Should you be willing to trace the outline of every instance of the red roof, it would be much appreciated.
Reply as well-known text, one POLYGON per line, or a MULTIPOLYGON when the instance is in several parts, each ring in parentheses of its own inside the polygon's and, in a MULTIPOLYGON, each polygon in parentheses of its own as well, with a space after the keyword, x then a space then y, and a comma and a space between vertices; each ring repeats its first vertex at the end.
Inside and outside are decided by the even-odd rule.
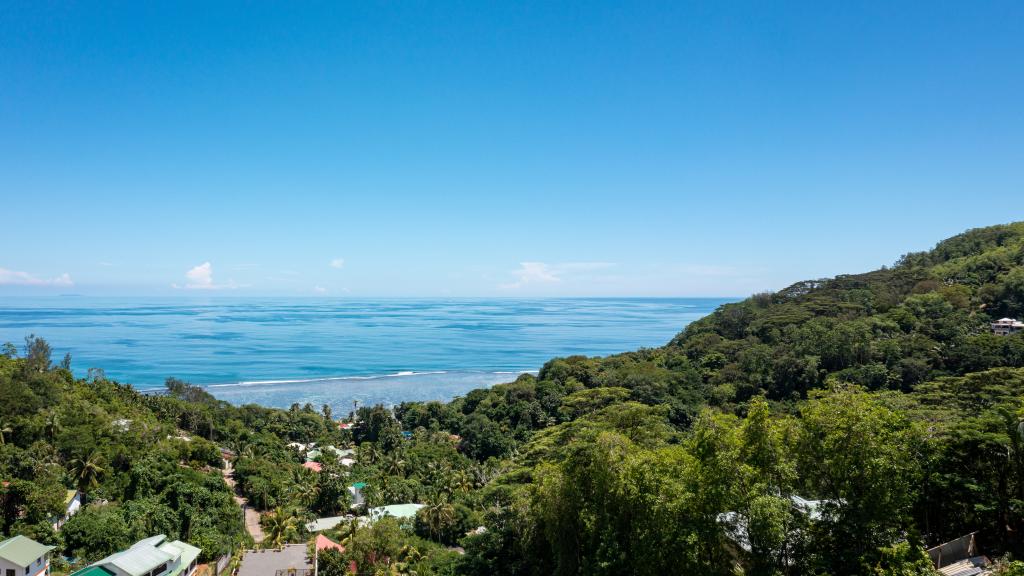
POLYGON ((303 464, 304 467, 315 472, 319 472, 322 470, 322 466, 320 463, 311 461, 303 464))
POLYGON ((343 553, 345 550, 343 546, 322 535, 317 535, 316 542, 316 546, 317 550, 334 549, 339 551, 343 553))

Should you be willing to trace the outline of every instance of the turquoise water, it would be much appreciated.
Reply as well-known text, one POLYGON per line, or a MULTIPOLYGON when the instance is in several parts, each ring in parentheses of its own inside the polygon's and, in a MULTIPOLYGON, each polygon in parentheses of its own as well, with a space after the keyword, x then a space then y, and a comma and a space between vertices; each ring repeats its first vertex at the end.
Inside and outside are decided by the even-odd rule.
POLYGON ((0 301, 0 342, 10 341, 20 346, 25 336, 32 333, 46 338, 53 346, 55 361, 70 351, 75 372, 83 376, 89 367, 102 367, 109 378, 130 383, 142 390, 160 389, 165 378, 171 375, 207 387, 215 396, 236 404, 252 402, 279 407, 308 402, 347 411, 353 402, 394 404, 406 400, 447 400, 475 388, 513 380, 520 371, 535 371, 551 357, 574 354, 601 355, 664 344, 690 322, 707 314, 729 299, 383 299, 377 300, 212 298, 208 299, 55 297, 43 299, 11 298, 0 301))

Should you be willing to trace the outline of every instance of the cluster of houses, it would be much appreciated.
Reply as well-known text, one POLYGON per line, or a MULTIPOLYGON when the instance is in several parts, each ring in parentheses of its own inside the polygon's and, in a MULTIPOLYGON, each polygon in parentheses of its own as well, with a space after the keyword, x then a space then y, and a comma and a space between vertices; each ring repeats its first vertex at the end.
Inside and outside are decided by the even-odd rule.
MULTIPOLYGON (((989 576, 995 573, 993 562, 986 556, 980 553, 975 539, 976 533, 972 533, 927 550, 937 572, 943 576, 989 576)), ((748 530, 748 520, 743 514, 736 512, 726 512, 718 516, 718 520, 728 538, 738 550, 741 555, 752 551, 748 530)), ((820 522, 823 518, 826 510, 842 504, 840 500, 809 500, 792 494, 790 498, 793 510, 806 518, 810 522, 820 522)))
POLYGON ((298 442, 291 442, 287 446, 305 455, 306 462, 302 465, 308 469, 319 473, 322 469, 322 464, 318 461, 322 455, 329 453, 333 454, 341 465, 346 467, 350 467, 355 464, 355 451, 352 449, 343 449, 330 445, 322 447, 317 447, 315 443, 305 444, 298 442))
MULTIPOLYGON (((125 550, 118 552, 74 572, 70 576, 193 576, 197 570, 201 549, 181 541, 169 541, 165 535, 158 535, 140 541, 125 550)), ((47 576, 50 572, 50 555, 54 547, 42 544, 24 536, 18 535, 0 542, 0 573, 9 576, 47 576)))
MULTIPOLYGON (((128 548, 74 571, 70 576, 197 576, 201 549, 179 540, 171 541, 163 534, 141 540, 128 548)), ((236 576, 316 576, 319 552, 330 549, 344 552, 344 546, 318 533, 312 549, 305 544, 290 544, 274 549, 247 550, 242 555, 236 576)), ((984 576, 993 574, 993 562, 980 553, 973 533, 927 550, 937 571, 944 576, 984 576)), ((55 547, 42 544, 22 535, 17 535, 0 542, 0 576, 48 576, 50 572, 50 556, 55 547)), ((364 517, 343 516, 319 519, 306 526, 309 531, 315 533, 334 528, 343 522, 354 518, 362 524, 368 524, 389 516, 401 519, 412 519, 423 506, 410 503, 371 508, 364 517)), ((717 518, 740 554, 751 552, 746 518, 738 512, 726 512, 717 518)), ((793 495, 790 499, 794 510, 813 522, 821 521, 826 510, 841 501, 809 500, 793 495)), ((481 527, 470 533, 480 533, 486 529, 481 527)))
MULTIPOLYGON (((366 500, 363 492, 367 485, 363 482, 355 482, 347 487, 350 497, 352 514, 319 518, 305 525, 309 532, 316 533, 332 529, 347 521, 356 520, 362 525, 375 521, 387 516, 403 520, 411 520, 423 505, 416 503, 403 503, 367 509, 365 515, 357 516, 354 515, 365 508, 366 500)), ((306 444, 292 441, 288 446, 304 455, 306 460, 303 467, 318 473, 322 472, 323 467, 320 461, 325 454, 332 454, 342 466, 351 467, 354 463, 355 451, 351 449, 342 449, 330 445, 319 447, 314 443, 306 444)), ((403 437, 407 438, 411 437, 411 433, 402 431, 403 437)), ((288 556, 283 552, 280 557, 288 556)))

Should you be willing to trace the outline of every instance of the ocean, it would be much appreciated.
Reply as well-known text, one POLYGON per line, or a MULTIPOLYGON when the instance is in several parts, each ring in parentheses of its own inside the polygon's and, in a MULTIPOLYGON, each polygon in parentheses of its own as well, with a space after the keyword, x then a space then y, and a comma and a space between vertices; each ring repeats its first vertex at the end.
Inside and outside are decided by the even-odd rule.
POLYGON ((686 325, 731 300, 722 298, 425 299, 203 298, 138 298, 48 297, 0 299, 0 342, 12 342, 21 348, 26 335, 36 334, 51 343, 55 363, 70 352, 74 372, 81 377, 92 367, 103 368, 108 378, 131 384, 141 391, 159 391, 169 375, 206 387, 214 396, 235 404, 255 403, 285 408, 295 403, 329 404, 338 413, 348 413, 353 403, 392 405, 409 400, 448 400, 469 390, 514 380, 521 372, 535 372, 550 358, 575 354, 601 355, 663 345, 686 325))

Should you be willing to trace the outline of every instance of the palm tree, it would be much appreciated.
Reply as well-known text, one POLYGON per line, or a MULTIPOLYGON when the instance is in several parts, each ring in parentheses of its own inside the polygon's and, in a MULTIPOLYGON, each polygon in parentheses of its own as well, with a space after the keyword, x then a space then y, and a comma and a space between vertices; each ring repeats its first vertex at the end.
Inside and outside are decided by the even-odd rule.
POLYGON ((316 501, 321 491, 314 473, 305 469, 301 469, 294 472, 290 488, 291 496, 300 504, 309 508, 316 501))
POLYGON ((416 576, 418 575, 413 566, 422 558, 422 554, 414 547, 410 545, 404 545, 399 552, 397 559, 387 559, 382 563, 375 565, 374 576, 416 576))
POLYGON ((299 518, 290 510, 285 510, 278 506, 272 513, 264 516, 261 521, 266 532, 266 537, 265 542, 272 544, 274 548, 279 548, 298 537, 299 531, 299 518))
POLYGON ((13 432, 13 428, 8 424, 4 421, 0 420, 0 445, 4 445, 6 442, 5 435, 13 432))
POLYGON ((59 415, 55 412, 50 412, 47 416, 45 424, 45 432, 51 444, 56 435, 61 429, 59 415))
POLYGON ((340 542, 346 549, 350 549, 354 538, 361 526, 360 521, 358 517, 353 517, 348 524, 340 527, 339 530, 339 534, 341 537, 340 542))
POLYGON ((447 478, 446 487, 450 493, 467 493, 472 489, 473 485, 470 474, 462 470, 451 470, 447 478))
POLYGON ((396 451, 388 455, 384 464, 385 471, 388 475, 405 477, 406 463, 400 456, 399 452, 396 451))
POLYGON ((430 532, 431 539, 438 541, 441 533, 455 522, 455 511, 453 507, 446 496, 441 493, 437 493, 427 504, 423 509, 423 513, 424 519, 430 532))
POLYGON ((372 465, 378 462, 381 458, 381 454, 376 445, 376 443, 368 442, 359 446, 357 456, 360 460, 362 462, 372 465))
POLYGON ((70 471, 78 490, 83 493, 83 499, 87 491, 98 486, 98 479, 106 471, 102 466, 102 456, 94 450, 86 455, 79 456, 70 462, 70 471))
POLYGON ((235 454, 235 458, 254 458, 256 455, 256 450, 253 444, 250 440, 243 438, 239 438, 233 441, 227 443, 235 454))

